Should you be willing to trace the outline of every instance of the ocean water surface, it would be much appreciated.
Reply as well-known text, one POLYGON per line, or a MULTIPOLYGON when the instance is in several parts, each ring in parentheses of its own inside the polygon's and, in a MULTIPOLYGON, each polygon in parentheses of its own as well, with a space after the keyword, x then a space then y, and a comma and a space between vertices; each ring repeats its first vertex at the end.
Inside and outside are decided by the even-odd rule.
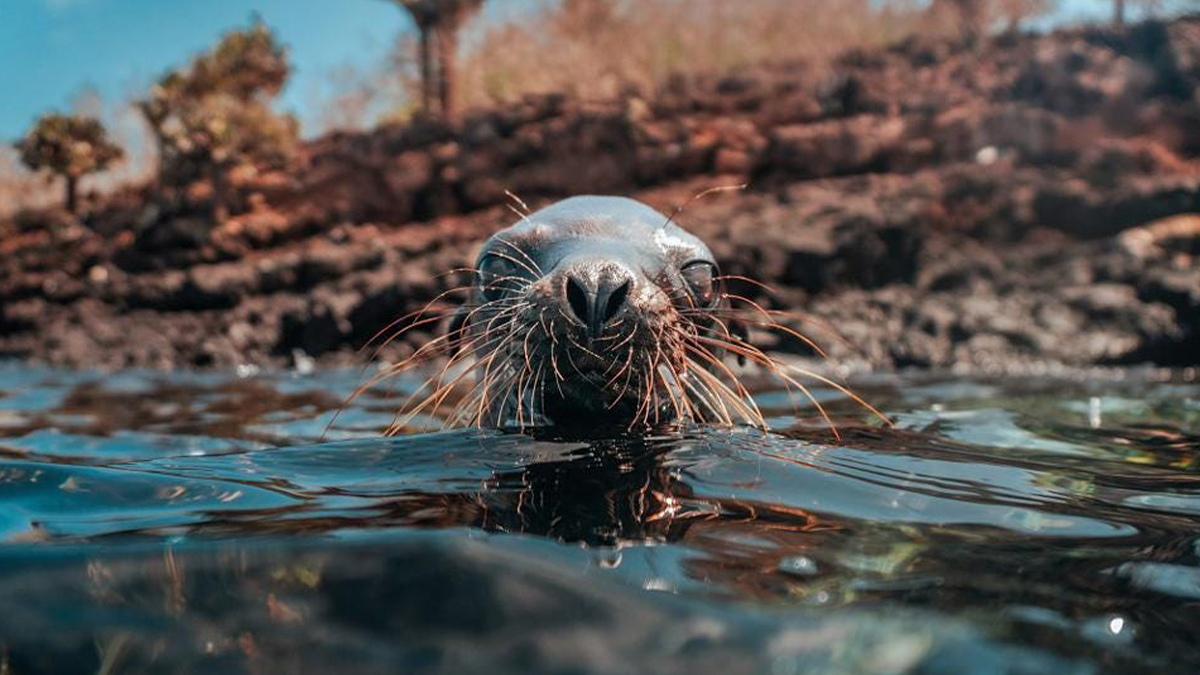
POLYGON ((632 435, 623 432, 448 430, 380 438, 411 382, 392 383, 343 406, 360 373, 102 374, 7 365, 0 375, 0 673, 286 672, 525 673, 1200 673, 1200 386, 1191 372, 1097 371, 1022 378, 963 377, 920 373, 852 378, 850 384, 897 422, 891 429, 831 389, 816 388, 841 434, 836 440, 813 407, 765 384, 755 388, 773 431, 692 427, 632 435))

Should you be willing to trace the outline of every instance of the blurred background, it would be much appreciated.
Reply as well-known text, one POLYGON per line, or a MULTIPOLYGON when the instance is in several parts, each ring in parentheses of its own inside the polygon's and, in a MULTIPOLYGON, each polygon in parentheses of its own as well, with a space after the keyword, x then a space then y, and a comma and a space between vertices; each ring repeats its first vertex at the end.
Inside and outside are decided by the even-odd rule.
MULTIPOLYGON (((916 367, 1005 372, 1137 363, 1194 367, 1200 356, 1200 4, 1187 0, 354 0, 337 3, 287 0, 17 0, 0 9, 0 139, 0 355, 67 365, 109 367, 266 366, 361 361, 354 351, 395 319, 461 282, 479 241, 513 220, 511 192, 533 208, 576 193, 623 193, 668 212, 709 187, 748 184, 689 204, 679 220, 709 242, 727 273, 757 278, 774 290, 748 284, 735 291, 771 307, 801 310, 794 321, 839 363, 874 368, 916 367)), ((401 356, 436 333, 436 327, 388 345, 380 358, 401 356)), ((767 348, 809 354, 803 341, 760 335, 767 348)))

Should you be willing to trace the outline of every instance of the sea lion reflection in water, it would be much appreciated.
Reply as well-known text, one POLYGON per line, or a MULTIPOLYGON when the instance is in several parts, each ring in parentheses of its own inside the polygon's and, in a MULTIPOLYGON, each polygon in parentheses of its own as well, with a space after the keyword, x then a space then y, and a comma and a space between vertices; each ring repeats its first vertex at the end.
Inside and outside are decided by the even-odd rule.
MULTIPOLYGON (((519 220, 491 237, 481 249, 473 274, 466 302, 456 310, 447 332, 362 387, 448 353, 449 357, 406 403, 390 432, 400 431, 418 414, 446 419, 447 426, 537 427, 551 425, 622 425, 635 428, 682 422, 765 427, 763 416, 727 359, 756 363, 780 379, 789 389, 808 398, 837 434, 822 407, 797 378, 808 377, 828 385, 875 411, 847 388, 822 376, 787 364, 750 344, 745 326, 785 331, 811 344, 807 338, 776 321, 778 314, 726 289, 715 258, 705 243, 650 206, 622 197, 582 196, 564 200, 532 213, 519 213, 519 220)), ((398 322, 412 327, 438 320, 423 310, 398 322)))

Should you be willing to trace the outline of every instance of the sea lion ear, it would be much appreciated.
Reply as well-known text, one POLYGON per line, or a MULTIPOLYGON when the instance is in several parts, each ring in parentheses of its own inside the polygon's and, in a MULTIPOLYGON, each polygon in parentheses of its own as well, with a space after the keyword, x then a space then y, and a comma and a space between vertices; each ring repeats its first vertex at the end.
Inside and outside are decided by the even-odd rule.
POLYGON ((458 308, 452 317, 447 327, 447 336, 446 343, 449 357, 453 358, 462 349, 463 343, 466 337, 467 319, 470 311, 464 306, 458 308))
MULTIPOLYGON (((730 319, 727 322, 729 332, 740 341, 748 343, 749 333, 745 324, 741 321, 730 319)), ((739 366, 744 366, 746 363, 746 356, 739 352, 736 358, 739 366)))

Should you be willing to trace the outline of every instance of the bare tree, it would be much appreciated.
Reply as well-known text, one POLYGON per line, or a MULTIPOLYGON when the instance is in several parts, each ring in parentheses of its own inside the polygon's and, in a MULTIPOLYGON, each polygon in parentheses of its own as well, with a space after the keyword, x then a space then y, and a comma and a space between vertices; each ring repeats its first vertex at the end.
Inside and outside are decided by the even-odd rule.
MULTIPOLYGON (((1145 19, 1153 19, 1159 16, 1165 5, 1164 0, 1114 0, 1113 11, 1113 22, 1115 26, 1120 27, 1125 25, 1128 19, 1127 10, 1133 8, 1140 9, 1140 16, 1145 19)), ((1196 5, 1194 0, 1191 4, 1196 5)))
POLYGON ((408 11, 417 27, 419 35, 419 64, 421 75, 421 109, 431 113, 435 112, 434 100, 438 101, 437 112, 447 119, 457 116, 457 67, 458 35, 466 21, 481 9, 484 0, 393 0, 408 11))
POLYGON ((419 41, 419 53, 418 57, 420 73, 421 109, 429 112, 433 112, 435 98, 434 85, 435 69, 433 47, 437 22, 437 0, 395 0, 408 11, 418 29, 419 41))

